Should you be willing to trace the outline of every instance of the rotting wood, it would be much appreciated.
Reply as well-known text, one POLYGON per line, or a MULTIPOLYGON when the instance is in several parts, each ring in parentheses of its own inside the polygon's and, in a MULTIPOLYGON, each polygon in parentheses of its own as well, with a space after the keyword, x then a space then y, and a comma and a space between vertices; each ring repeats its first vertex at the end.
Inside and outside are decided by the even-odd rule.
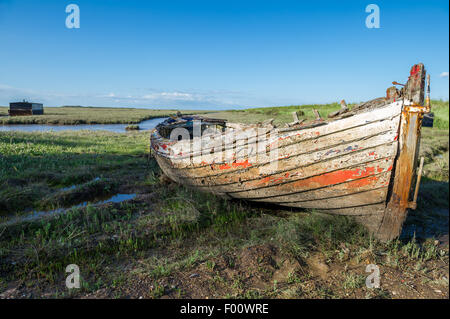
POLYGON ((337 111, 333 112, 332 112, 327 116, 330 118, 334 118, 340 115, 342 115, 350 111, 349 110, 349 109, 345 101, 346 100, 341 100, 340 105, 341 105, 341 109, 337 111))
MULTIPOLYGON (((286 123, 285 127, 292 127, 300 124, 304 122, 306 120, 304 119, 299 119, 298 114, 299 116, 299 112, 296 111, 295 110, 292 114, 294 121, 289 123, 286 123)), ((303 113, 301 110, 300 112, 303 113)))
MULTIPOLYGON (((277 142, 280 157, 298 154, 295 150, 301 150, 304 152, 310 149, 319 151, 324 148, 328 148, 334 145, 333 141, 339 141, 339 144, 348 141, 363 139, 377 135, 383 135, 383 132, 390 131, 394 139, 398 127, 399 117, 401 110, 401 104, 397 103, 390 107, 380 111, 375 114, 361 114, 351 118, 340 121, 331 122, 325 125, 321 125, 314 129, 313 128, 284 132, 280 131, 277 142), (291 147, 291 149, 284 150, 285 147, 291 147)), ((254 140, 248 140, 246 145, 238 146, 236 142, 230 147, 223 147, 220 152, 216 154, 218 158, 226 158, 225 156, 227 151, 240 152, 240 149, 249 146, 256 146, 256 139, 254 140)), ((201 167, 205 167, 209 168, 212 164, 226 164, 226 162, 207 163, 194 165, 189 161, 186 163, 182 162, 174 166, 179 169, 196 169, 201 167)), ((160 155, 170 157, 168 149, 164 149, 152 144, 160 155)), ((197 156, 201 156, 201 153, 191 153, 184 156, 179 156, 180 159, 188 158, 192 159, 197 156)), ((206 152, 217 150, 213 147, 217 146, 212 144, 211 148, 204 148, 206 152)), ((265 141, 264 142, 271 143, 271 140, 265 141)), ((249 160, 254 163, 254 158, 249 160)), ((208 171, 208 175, 213 173, 208 171)), ((229 172, 233 172, 232 168, 229 172)))
POLYGON ((410 205, 410 196, 416 169, 420 138, 420 134, 423 114, 427 111, 423 106, 424 100, 425 76, 426 72, 423 64, 415 64, 411 69, 410 75, 407 83, 404 88, 404 93, 405 105, 403 109, 400 125, 399 142, 399 154, 396 160, 391 192, 383 219, 379 228, 376 233, 377 237, 384 241, 389 241, 399 236, 410 205))
MULTIPOLYGON (((321 171, 331 170, 334 166, 334 159, 339 166, 348 166, 354 163, 360 163, 366 160, 370 161, 389 156, 394 156, 396 149, 395 134, 390 132, 382 135, 346 143, 344 143, 329 147, 325 147, 318 151, 296 150, 297 154, 285 158, 275 159, 278 163, 278 170, 272 174, 264 176, 273 176, 311 165, 320 165, 321 171)), ((239 181, 244 182, 248 180, 260 180, 260 173, 266 171, 265 167, 269 167, 272 161, 268 160, 261 164, 248 162, 250 165, 241 165, 225 164, 212 167, 205 167, 200 169, 179 171, 180 178, 186 179, 186 183, 197 183, 197 180, 203 179, 203 185, 214 187, 218 185, 233 183, 239 181)), ((290 179, 297 175, 290 174, 290 179)), ((317 172, 317 167, 313 170, 317 172)))
POLYGON ((261 125, 264 126, 273 126, 274 119, 273 118, 263 121, 261 125))
POLYGON ((315 116, 316 121, 321 121, 322 119, 318 110, 314 109, 312 110, 315 116))

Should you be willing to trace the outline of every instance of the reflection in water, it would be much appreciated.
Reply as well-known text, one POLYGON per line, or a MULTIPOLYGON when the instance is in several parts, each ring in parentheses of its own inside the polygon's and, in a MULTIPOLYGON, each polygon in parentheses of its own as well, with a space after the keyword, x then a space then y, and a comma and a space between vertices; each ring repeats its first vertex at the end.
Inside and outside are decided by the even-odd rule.
MULTIPOLYGON (((38 131, 43 132, 52 131, 56 132, 61 131, 65 131, 92 130, 99 131, 103 130, 118 133, 124 133, 126 132, 125 128, 129 125, 127 124, 92 124, 70 125, 52 125, 30 124, 15 124, 11 125, 0 125, 0 131, 20 131, 31 132, 38 131)), ((165 118, 156 118, 143 121, 138 124, 141 130, 150 130, 156 127, 156 125, 167 119, 165 118)))
POLYGON ((136 194, 117 194, 107 199, 92 203, 90 202, 84 202, 69 208, 59 208, 54 210, 46 211, 35 211, 30 214, 23 216, 19 216, 15 217, 0 225, 1 226, 5 226, 23 222, 26 221, 32 221, 41 218, 63 213, 73 209, 87 206, 88 204, 97 205, 109 203, 118 203, 133 199, 136 197, 136 194))

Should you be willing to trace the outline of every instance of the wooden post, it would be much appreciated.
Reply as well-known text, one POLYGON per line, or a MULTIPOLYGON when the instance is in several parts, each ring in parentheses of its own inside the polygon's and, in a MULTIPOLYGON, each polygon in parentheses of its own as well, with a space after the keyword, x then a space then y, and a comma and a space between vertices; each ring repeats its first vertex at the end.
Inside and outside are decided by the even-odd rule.
POLYGON ((294 123, 298 123, 299 121, 298 115, 296 111, 292 112, 292 114, 294 119, 294 123))
POLYGON ((394 239, 400 235, 403 223, 407 215, 407 210, 411 207, 410 202, 414 178, 415 178, 418 155, 423 114, 430 111, 424 106, 425 72, 424 65, 420 63, 411 68, 409 79, 405 86, 404 95, 404 104, 401 117, 399 137, 399 147, 394 167, 394 175, 391 182, 392 186, 384 216, 378 231, 375 234, 381 241, 388 241, 394 239))
POLYGON ((413 200, 409 208, 416 209, 417 203, 418 194, 419 190, 420 184, 423 168, 424 161, 424 157, 422 156, 420 160, 419 170, 418 170, 416 182, 416 186, 415 188, 413 200))
POLYGON ((320 113, 317 111, 319 110, 313 109, 312 110, 316 118, 315 120, 318 121, 322 120, 321 119, 320 113))

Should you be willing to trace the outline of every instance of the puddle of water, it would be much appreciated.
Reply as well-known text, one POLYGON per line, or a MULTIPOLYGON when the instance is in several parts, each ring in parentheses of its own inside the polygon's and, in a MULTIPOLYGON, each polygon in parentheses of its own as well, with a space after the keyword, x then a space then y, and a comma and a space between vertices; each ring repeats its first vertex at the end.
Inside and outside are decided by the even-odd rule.
POLYGON ((134 199, 136 196, 136 194, 117 194, 106 200, 95 203, 96 204, 114 203, 118 203, 129 200, 134 199))
MULTIPOLYGON (((81 185, 83 184, 76 184, 66 187, 60 188, 60 191, 67 191, 75 189, 81 185)), ((90 183, 100 180, 100 177, 97 177, 92 180, 86 183, 90 183)))
POLYGON ((72 190, 76 188, 77 188, 78 185, 70 185, 72 186, 62 188, 59 190, 64 191, 72 190))
MULTIPOLYGON (((33 132, 37 131, 41 132, 54 131, 56 132, 61 131, 67 131, 90 130, 99 131, 103 130, 118 133, 123 133, 128 132, 124 129, 129 125, 127 124, 92 124, 70 125, 52 125, 30 124, 13 124, 9 125, 0 125, 0 131, 18 131, 33 132)), ((150 130, 156 127, 155 126, 168 118, 156 118, 143 121, 138 124, 141 130, 150 130)))
POLYGON ((26 221, 31 221, 48 216, 52 216, 52 215, 64 213, 69 210, 76 208, 84 207, 89 204, 93 205, 97 205, 109 203, 118 203, 133 199, 138 195, 134 193, 132 194, 117 194, 107 199, 95 202, 84 202, 74 206, 67 208, 59 208, 54 210, 46 211, 35 211, 30 214, 23 216, 19 216, 12 218, 5 222, 0 225, 1 226, 6 226, 26 221))

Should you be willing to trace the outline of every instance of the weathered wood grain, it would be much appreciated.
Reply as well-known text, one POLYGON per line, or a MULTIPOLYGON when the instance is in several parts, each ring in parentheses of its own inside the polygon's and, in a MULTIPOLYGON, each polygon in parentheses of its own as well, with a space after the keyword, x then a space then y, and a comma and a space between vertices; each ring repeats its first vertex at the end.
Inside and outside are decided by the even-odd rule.
MULTIPOLYGON (((271 139, 264 138, 259 141, 255 134, 246 134, 257 128, 253 127, 243 129, 237 137, 235 131, 228 131, 222 134, 215 136, 210 141, 206 138, 197 150, 192 140, 172 141, 165 139, 158 135, 157 131, 153 132, 151 137, 153 150, 160 156, 168 157, 173 161, 178 159, 179 167, 197 167, 197 165, 193 165, 192 161, 183 162, 182 159, 188 158, 192 160, 196 157, 206 153, 207 154, 213 151, 217 152, 217 147, 221 147, 223 151, 228 150, 235 152, 240 152, 236 146, 242 141, 241 149, 248 146, 258 149, 254 144, 267 141, 268 145, 276 141, 279 148, 288 144, 296 143, 310 139, 315 139, 320 136, 324 136, 333 135, 341 131, 391 119, 401 113, 402 102, 396 102, 390 104, 385 107, 365 113, 358 114, 352 117, 321 124, 321 126, 308 129, 302 129, 297 127, 277 130, 278 134, 271 139), (188 153, 180 155, 178 151, 171 151, 174 147, 176 143, 178 149, 185 149, 190 151, 188 153), (227 145, 228 141, 233 141, 227 145)), ((271 130, 265 129, 266 133, 271 130)), ((209 165, 209 162, 203 165, 209 165)), ((265 128, 261 128, 263 132, 265 128)))
POLYGON ((400 127, 399 142, 399 154, 395 164, 394 176, 390 198, 387 199, 387 207, 379 228, 376 232, 377 236, 382 240, 387 241, 395 238, 399 236, 410 205, 410 199, 412 194, 413 182, 415 178, 419 147, 422 118, 426 109, 423 105, 424 100, 425 80, 426 71, 422 63, 412 66, 408 81, 404 89, 405 106, 402 112, 400 127))

